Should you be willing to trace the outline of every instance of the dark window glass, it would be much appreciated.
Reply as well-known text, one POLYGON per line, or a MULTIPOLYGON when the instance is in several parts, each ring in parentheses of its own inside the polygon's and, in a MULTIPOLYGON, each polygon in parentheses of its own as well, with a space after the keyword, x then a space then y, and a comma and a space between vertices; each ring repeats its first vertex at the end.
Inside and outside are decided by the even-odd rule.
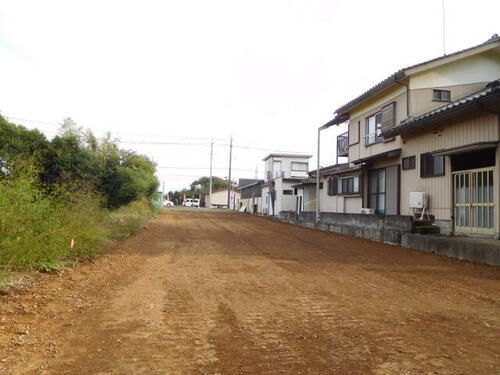
POLYGON ((284 191, 283 189, 283 195, 293 195, 293 190, 289 189, 285 189, 284 191))
POLYGON ((402 169, 405 170, 415 169, 415 156, 410 156, 402 159, 402 169))
POLYGON ((436 101, 444 101, 449 102, 451 98, 451 92, 448 90, 442 90, 437 89, 433 90, 433 100, 436 101))
POLYGON ((421 164, 420 168, 421 170, 421 177, 428 177, 441 176, 445 174, 444 155, 433 155, 430 153, 421 154, 420 160, 421 164))
POLYGON ((359 176, 351 176, 347 177, 343 177, 338 179, 337 186, 337 194, 342 194, 346 195, 353 194, 357 194, 361 191, 360 190, 359 176))
POLYGON ((375 212, 379 214, 385 214, 385 169, 381 169, 370 172, 369 179, 369 207, 375 209, 375 212))

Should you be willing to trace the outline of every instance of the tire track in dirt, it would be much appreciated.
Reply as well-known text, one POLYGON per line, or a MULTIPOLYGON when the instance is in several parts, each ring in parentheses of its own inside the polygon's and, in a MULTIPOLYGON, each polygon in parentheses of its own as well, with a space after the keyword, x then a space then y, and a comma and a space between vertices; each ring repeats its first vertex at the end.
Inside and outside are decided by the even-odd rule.
MULTIPOLYGON (((11 304, 5 314, 0 306, 0 332, 8 332, 19 346, 8 344, 0 347, 0 354, 14 357, 19 365, 9 359, 3 366, 6 374, 93 374, 106 375, 129 374, 347 374, 351 375, 494 374, 500 366, 499 271, 491 267, 453 261, 392 246, 302 228, 241 214, 169 210, 152 222, 147 229, 124 242, 118 251, 95 262, 59 276, 47 276, 51 296, 46 309, 28 288, 22 295, 6 297, 11 304), (16 314, 22 314, 18 325, 10 327, 9 323, 16 314)), ((39 295, 43 290, 43 281, 33 289, 39 295)))

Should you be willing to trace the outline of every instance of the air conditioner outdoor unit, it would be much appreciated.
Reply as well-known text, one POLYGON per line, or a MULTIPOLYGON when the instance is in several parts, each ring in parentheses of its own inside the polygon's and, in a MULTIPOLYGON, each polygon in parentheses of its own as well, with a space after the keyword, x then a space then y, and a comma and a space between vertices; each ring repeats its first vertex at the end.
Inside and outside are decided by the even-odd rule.
POLYGON ((361 214, 374 214, 375 212, 375 210, 371 208, 361 208, 361 214))
POLYGON ((410 192, 409 207, 411 208, 415 208, 422 209, 427 208, 427 194, 424 192, 410 192))

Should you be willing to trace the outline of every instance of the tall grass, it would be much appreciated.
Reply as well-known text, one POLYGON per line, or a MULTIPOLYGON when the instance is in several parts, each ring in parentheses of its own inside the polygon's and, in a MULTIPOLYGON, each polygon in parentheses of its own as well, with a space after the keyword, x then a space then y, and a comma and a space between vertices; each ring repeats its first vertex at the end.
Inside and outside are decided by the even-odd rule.
POLYGON ((27 172, 17 176, 0 179, 0 273, 41 269, 49 271, 69 263, 75 263, 92 257, 106 248, 107 239, 124 238, 141 227, 153 214, 147 202, 134 202, 129 206, 111 212, 102 208, 100 197, 86 189, 64 188, 48 196, 38 185, 34 173, 27 172))

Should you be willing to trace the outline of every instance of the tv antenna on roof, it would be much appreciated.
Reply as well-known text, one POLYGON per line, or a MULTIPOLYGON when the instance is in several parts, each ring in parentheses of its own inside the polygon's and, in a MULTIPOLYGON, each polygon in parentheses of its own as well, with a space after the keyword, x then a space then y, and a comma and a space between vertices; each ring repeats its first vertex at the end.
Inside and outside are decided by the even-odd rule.
POLYGON ((445 46, 446 48, 445 41, 445 0, 442 0, 442 35, 443 51, 443 55, 446 55, 446 51, 445 46))

